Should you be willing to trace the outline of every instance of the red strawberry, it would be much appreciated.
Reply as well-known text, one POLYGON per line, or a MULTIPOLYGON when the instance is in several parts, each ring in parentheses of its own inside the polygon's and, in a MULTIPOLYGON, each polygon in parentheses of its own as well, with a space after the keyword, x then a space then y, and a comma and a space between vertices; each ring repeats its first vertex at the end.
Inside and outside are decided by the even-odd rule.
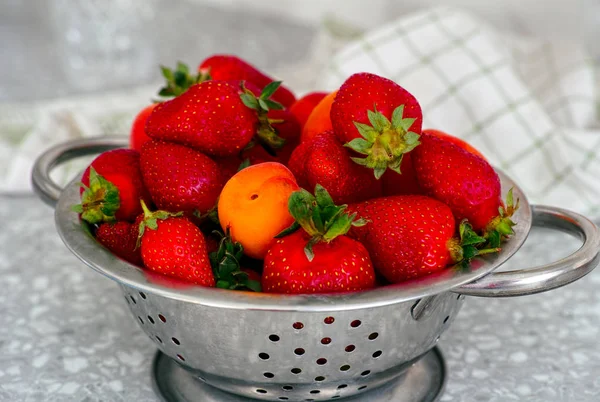
POLYGON ((261 292, 260 277, 255 271, 250 269, 241 267, 241 260, 243 256, 243 246, 238 242, 234 243, 228 233, 224 235, 221 232, 221 238, 218 244, 217 249, 209 254, 211 264, 214 274, 216 282, 216 287, 225 289, 236 290, 249 290, 261 292))
POLYGON ((325 92, 311 92, 299 99, 291 106, 289 110, 295 116, 302 127, 303 127, 307 120, 314 107, 329 93, 325 92))
POLYGON ((378 272, 391 282, 395 283, 423 276, 443 269, 450 264, 462 261, 467 261, 475 255, 498 251, 497 248, 478 250, 487 240, 476 235, 465 222, 461 228, 461 239, 454 238, 455 228, 455 220, 450 208, 441 202, 425 196, 414 195, 379 198, 348 206, 348 211, 364 218, 368 223, 361 227, 353 227, 349 235, 361 242, 367 249, 378 272))
POLYGON ((413 161, 419 183, 425 193, 443 202, 449 206, 457 220, 468 219, 476 231, 484 229, 488 232, 498 229, 499 235, 508 235, 512 233, 510 217, 516 208, 512 203, 512 195, 508 203, 508 210, 504 212, 504 207, 501 197, 501 188, 500 179, 491 165, 483 159, 448 141, 425 132, 421 137, 421 144, 413 153, 413 161))
POLYGON ((137 239, 138 237, 137 226, 125 221, 117 221, 119 222, 102 223, 96 231, 96 240, 117 256, 131 263, 139 266, 143 265, 139 248, 137 248, 137 239))
POLYGON ((224 184, 217 164, 207 156, 195 150, 181 145, 154 140, 146 143, 142 148, 140 163, 143 179, 157 207, 169 211, 182 211, 189 214, 200 215, 204 214, 213 208, 224 184))
POLYGON ((101 153, 88 167, 82 176, 81 203, 73 207, 74 211, 80 213, 83 219, 91 223, 96 223, 116 221, 133 221, 141 211, 140 200, 150 201, 150 196, 144 185, 140 171, 140 156, 137 151, 129 149, 117 149, 101 153))
POLYGON ((130 148, 140 152, 142 145, 151 139, 147 136, 145 132, 145 126, 148 118, 153 110, 157 104, 151 104, 140 111, 138 115, 135 118, 132 125, 130 133, 130 148))
POLYGON ((475 148, 465 141, 459 138, 446 133, 439 130, 431 129, 427 129, 422 131, 422 133, 426 133, 437 137, 443 139, 456 145, 471 153, 480 157, 485 160, 487 160, 484 155, 475 148))
MULTIPOLYGON (((214 55, 204 60, 197 69, 202 73, 209 74, 212 79, 217 80, 245 80, 258 86, 261 90, 274 80, 260 71, 256 68, 238 57, 231 55, 214 55)), ((291 106, 296 101, 295 97, 291 91, 281 85, 277 90, 273 96, 274 100, 283 104, 286 108, 291 106)))
POLYGON ((356 214, 349 215, 344 212, 346 206, 336 206, 326 190, 317 184, 314 197, 305 190, 293 192, 289 200, 289 211, 296 220, 292 227, 282 233, 283 237, 278 239, 269 250, 265 259, 262 280, 263 291, 271 293, 293 293, 297 294, 342 292, 364 290, 373 288, 375 284, 375 275, 369 254, 363 245, 345 235, 351 227, 366 224, 361 220, 355 220, 356 214), (285 235, 299 227, 302 228, 291 234, 285 235))
POLYGON ((413 164, 411 153, 406 153, 403 158, 401 165, 401 175, 392 170, 386 171, 382 177, 383 196, 398 195, 423 194, 418 182, 413 164))
POLYGON ((381 192, 381 183, 374 178, 370 170, 353 162, 349 150, 342 145, 332 131, 326 131, 308 141, 303 142, 293 153, 289 164, 290 169, 298 180, 299 185, 305 188, 314 188, 316 184, 320 184, 327 189, 334 201, 338 204, 356 202, 379 196, 381 192))
POLYGON ((219 81, 206 81, 191 87, 178 97, 160 104, 155 108, 147 121, 146 132, 152 138, 174 142, 190 146, 209 155, 216 156, 229 156, 240 152, 251 140, 258 126, 258 119, 255 112, 244 105, 240 96, 240 89, 230 83, 219 81))
POLYGON ((340 88, 331 107, 331 120, 334 131, 342 143, 346 144, 365 158, 354 158, 355 162, 373 169, 376 177, 381 177, 387 168, 399 172, 403 155, 409 152, 417 146, 422 124, 422 114, 420 106, 416 99, 407 91, 392 81, 376 75, 367 73, 358 73, 349 77, 340 88))
POLYGON ((201 286, 214 287, 215 281, 207 252, 205 239, 201 231, 188 218, 164 211, 151 212, 143 205, 145 214, 139 230, 141 254, 145 267, 154 272, 184 280, 201 286))

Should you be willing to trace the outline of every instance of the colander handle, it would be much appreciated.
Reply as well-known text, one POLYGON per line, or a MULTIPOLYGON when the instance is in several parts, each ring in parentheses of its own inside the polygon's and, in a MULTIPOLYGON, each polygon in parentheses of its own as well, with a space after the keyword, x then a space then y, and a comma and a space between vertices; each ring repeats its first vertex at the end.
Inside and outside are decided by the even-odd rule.
POLYGON ((50 176, 52 169, 70 160, 84 156, 101 153, 105 151, 117 148, 123 148, 128 146, 127 138, 123 136, 104 136, 102 137, 77 139, 61 143, 47 150, 38 157, 33 167, 31 179, 33 188, 37 195, 48 205, 54 207, 58 200, 63 189, 58 184, 54 182, 50 176))
POLYGON ((471 296, 490 297, 506 297, 527 295, 546 291, 563 286, 581 278, 595 268, 600 260, 600 235, 599 228, 592 222, 583 216, 571 211, 550 206, 534 205, 532 209, 534 226, 556 230, 569 234, 582 240, 584 244, 576 251, 567 257, 552 263, 533 268, 493 273, 487 275, 473 282, 452 289, 453 292, 471 296))

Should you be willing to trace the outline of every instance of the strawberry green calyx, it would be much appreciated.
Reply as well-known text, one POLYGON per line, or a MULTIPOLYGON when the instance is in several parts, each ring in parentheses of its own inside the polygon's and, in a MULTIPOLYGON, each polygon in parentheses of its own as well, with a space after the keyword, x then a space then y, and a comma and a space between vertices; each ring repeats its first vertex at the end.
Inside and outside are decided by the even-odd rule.
POLYGON ((260 282, 250 279, 248 273, 241 270, 240 266, 240 262, 243 256, 243 246, 238 242, 233 242, 231 238, 228 229, 225 235, 218 230, 213 232, 221 237, 217 251, 211 252, 209 257, 215 278, 217 288, 235 290, 251 290, 257 292, 261 292, 261 286, 260 282))
POLYGON ((476 256, 499 252, 500 248, 489 244, 487 239, 477 234, 473 229, 471 225, 467 220, 463 220, 459 226, 459 238, 450 239, 448 246, 452 260, 456 263, 468 262, 476 256))
POLYGON ((409 130, 416 119, 403 117, 404 111, 404 105, 400 105, 393 111, 391 122, 374 107, 374 111, 368 110, 368 118, 371 125, 355 122, 355 126, 363 138, 356 138, 344 145, 359 153, 366 156, 362 158, 353 156, 352 160, 356 163, 373 169, 375 177, 379 179, 388 168, 400 174, 400 168, 404 154, 409 152, 419 145, 419 134, 409 130))
POLYGON ((144 218, 139 225, 138 234, 137 247, 139 247, 143 235, 146 229, 155 230, 158 228, 158 220, 165 220, 171 217, 176 217, 183 216, 183 212, 173 213, 166 211, 162 210, 154 211, 155 212, 150 211, 143 200, 140 201, 143 210, 144 218))
POLYGON ((282 110, 283 106, 270 98, 281 85, 281 81, 275 81, 265 86, 261 93, 258 97, 251 91, 244 86, 244 81, 241 82, 242 92, 240 95, 242 101, 247 107, 256 111, 258 116, 259 124, 257 131, 257 139, 267 150, 272 152, 284 146, 285 140, 278 135, 267 116, 268 110, 282 110))
POLYGON ((161 65, 161 72, 166 81, 166 85, 159 90, 158 95, 162 97, 175 97, 180 95, 183 93, 193 85, 202 82, 206 81, 211 79, 209 70, 201 71, 196 75, 190 73, 189 67, 185 64, 179 61, 175 69, 171 69, 161 65))
POLYGON ((288 203, 288 208, 290 213, 296 222, 289 228, 280 233, 277 237, 282 237, 291 233, 301 227, 311 237, 304 250, 309 261, 312 261, 314 254, 312 249, 313 245, 319 242, 330 242, 337 237, 346 234, 352 226, 364 226, 368 221, 356 218, 356 213, 352 214, 348 214, 344 212, 348 205, 335 205, 327 190, 318 183, 315 188, 315 194, 314 196, 307 191, 302 189, 291 194, 288 203))
POLYGON ((115 214, 120 206, 119 190, 115 185, 97 173, 93 167, 90 167, 89 176, 89 187, 80 182, 80 186, 85 189, 81 196, 81 204, 72 206, 73 211, 81 214, 82 219, 92 224, 115 221, 115 214))
POLYGON ((519 207, 519 201, 518 197, 515 203, 513 193, 512 187, 508 192, 506 198, 506 207, 500 206, 498 210, 499 211, 499 215, 493 219, 486 227, 484 231, 484 236, 492 246, 499 247, 503 239, 507 238, 514 233, 513 227, 517 224, 511 219, 519 207))

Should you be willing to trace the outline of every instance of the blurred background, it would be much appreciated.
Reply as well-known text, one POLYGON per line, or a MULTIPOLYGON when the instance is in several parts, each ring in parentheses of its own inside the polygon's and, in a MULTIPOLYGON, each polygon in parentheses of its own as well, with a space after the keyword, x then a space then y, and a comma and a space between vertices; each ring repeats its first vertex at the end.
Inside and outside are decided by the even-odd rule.
POLYGON ((2 0, 0 4, 0 46, 2 53, 0 60, 0 102, 15 102, 45 100, 69 95, 124 88, 153 83, 159 79, 158 63, 173 65, 176 59, 195 65, 207 55, 216 52, 232 52, 250 60, 260 67, 282 76, 298 91, 311 89, 320 65, 331 51, 362 32, 371 29, 423 7, 442 4, 461 7, 486 19, 501 29, 546 38, 568 39, 585 44, 597 59, 600 55, 600 46, 596 43, 600 34, 600 0, 502 0, 491 2, 472 0, 408 0, 404 1, 384 0, 357 1, 337 0, 251 0, 38 0, 34 1, 2 0))

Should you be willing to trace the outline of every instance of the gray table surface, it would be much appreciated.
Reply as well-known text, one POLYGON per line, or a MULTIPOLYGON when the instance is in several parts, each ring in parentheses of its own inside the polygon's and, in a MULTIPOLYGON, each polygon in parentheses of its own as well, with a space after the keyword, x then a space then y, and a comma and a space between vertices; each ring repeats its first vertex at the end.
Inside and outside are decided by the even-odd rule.
MULTIPOLYGON (((155 350, 154 345, 131 318, 117 285, 82 264, 64 247, 54 229, 53 211, 32 196, 14 197, 1 196, 0 201, 0 318, 0 401, 157 401, 150 382, 150 365, 155 350)), ((578 282, 548 293, 512 299, 486 299, 468 298, 460 314, 440 342, 449 370, 448 383, 442 401, 600 401, 600 348, 597 341, 600 334, 600 292, 595 291, 600 282, 600 269, 578 282)), ((515 258, 515 267, 543 263, 562 257, 577 247, 577 241, 547 231, 535 231, 515 258)))

